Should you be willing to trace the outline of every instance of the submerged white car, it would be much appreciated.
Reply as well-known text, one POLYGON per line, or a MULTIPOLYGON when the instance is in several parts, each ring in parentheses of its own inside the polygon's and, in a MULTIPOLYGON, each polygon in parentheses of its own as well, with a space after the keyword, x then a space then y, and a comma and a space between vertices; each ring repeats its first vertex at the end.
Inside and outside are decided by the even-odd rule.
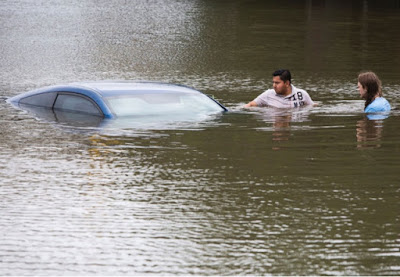
POLYGON ((80 114, 79 119, 83 115, 87 115, 110 119, 123 117, 148 116, 155 116, 159 117, 173 115, 178 116, 188 114, 212 114, 225 112, 228 109, 214 99, 201 92, 189 87, 179 85, 155 82, 138 82, 122 81, 118 82, 102 81, 96 82, 83 82, 57 86, 53 86, 41 88, 9 98, 7 101, 17 107, 31 111, 36 107, 44 108, 49 110, 80 114))

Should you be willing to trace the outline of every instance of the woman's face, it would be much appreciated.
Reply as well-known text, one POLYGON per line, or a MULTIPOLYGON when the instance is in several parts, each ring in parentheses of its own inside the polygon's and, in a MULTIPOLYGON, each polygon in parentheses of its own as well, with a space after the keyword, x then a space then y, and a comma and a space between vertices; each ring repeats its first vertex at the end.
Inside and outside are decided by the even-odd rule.
POLYGON ((366 88, 362 88, 364 87, 359 83, 361 82, 358 82, 357 86, 360 93, 360 96, 363 98, 365 98, 367 92, 366 88))

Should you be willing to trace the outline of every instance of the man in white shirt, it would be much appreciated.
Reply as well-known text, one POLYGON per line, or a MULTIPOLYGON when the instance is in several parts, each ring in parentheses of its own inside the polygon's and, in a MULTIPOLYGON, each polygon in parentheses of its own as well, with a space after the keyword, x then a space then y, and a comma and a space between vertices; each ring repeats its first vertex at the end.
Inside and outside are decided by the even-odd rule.
POLYGON ((291 75, 289 70, 281 69, 273 72, 273 89, 269 89, 264 92, 252 101, 245 105, 246 108, 251 107, 255 107, 268 106, 278 108, 295 108, 307 105, 315 105, 308 93, 304 90, 297 88, 291 84, 291 75))

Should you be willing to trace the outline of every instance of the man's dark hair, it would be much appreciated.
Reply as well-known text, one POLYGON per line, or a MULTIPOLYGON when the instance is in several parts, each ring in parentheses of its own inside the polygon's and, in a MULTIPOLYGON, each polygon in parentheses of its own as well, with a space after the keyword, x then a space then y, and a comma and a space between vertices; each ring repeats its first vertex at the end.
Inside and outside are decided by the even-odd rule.
POLYGON ((291 82, 291 74, 289 70, 284 69, 281 69, 277 70, 272 74, 275 78, 275 76, 279 76, 282 81, 284 82, 289 81, 290 84, 291 82))

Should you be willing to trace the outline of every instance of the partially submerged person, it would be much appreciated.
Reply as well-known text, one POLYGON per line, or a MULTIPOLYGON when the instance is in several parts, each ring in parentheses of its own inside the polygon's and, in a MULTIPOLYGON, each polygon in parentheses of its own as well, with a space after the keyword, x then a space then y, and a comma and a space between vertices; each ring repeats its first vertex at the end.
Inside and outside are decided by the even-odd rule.
POLYGON ((357 84, 360 95, 365 100, 365 104, 364 113, 373 113, 388 112, 392 109, 389 103, 382 95, 381 81, 375 73, 371 72, 365 72, 359 74, 358 79, 358 84, 357 84))
POLYGON ((273 89, 269 89, 264 92, 257 97, 252 101, 245 105, 246 108, 251 107, 257 107, 268 106, 278 108, 295 108, 307 105, 314 105, 314 103, 309 95, 305 90, 297 88, 291 84, 291 75, 289 70, 284 69, 280 69, 273 73, 273 89))

